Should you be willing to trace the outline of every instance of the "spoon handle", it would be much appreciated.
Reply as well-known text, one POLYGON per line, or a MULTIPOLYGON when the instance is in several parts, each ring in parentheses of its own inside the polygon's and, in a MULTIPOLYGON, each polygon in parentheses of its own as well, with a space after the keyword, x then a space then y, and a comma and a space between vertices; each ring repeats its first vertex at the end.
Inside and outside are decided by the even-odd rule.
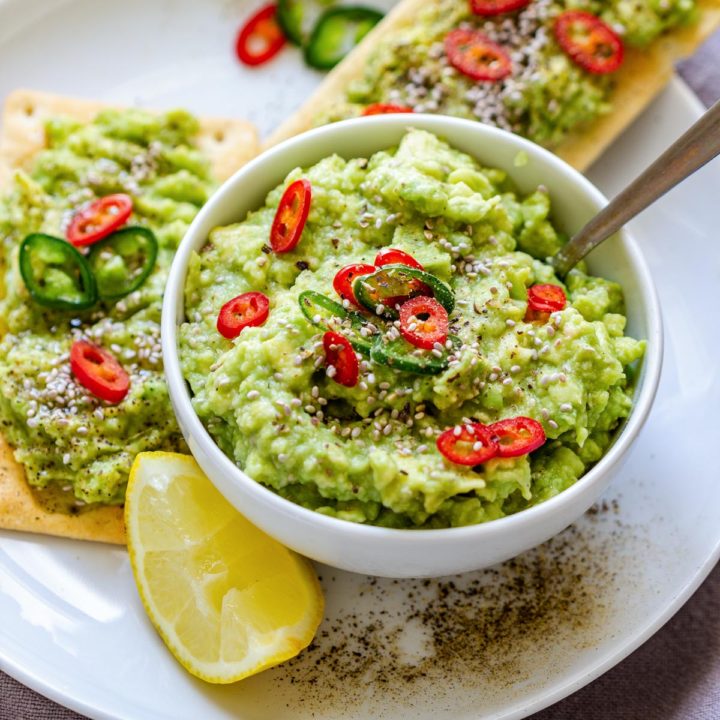
POLYGON ((720 154, 720 101, 718 101, 650 166, 585 225, 553 258, 553 264, 559 277, 563 277, 586 255, 601 242, 616 232, 630 220, 683 180, 720 154))

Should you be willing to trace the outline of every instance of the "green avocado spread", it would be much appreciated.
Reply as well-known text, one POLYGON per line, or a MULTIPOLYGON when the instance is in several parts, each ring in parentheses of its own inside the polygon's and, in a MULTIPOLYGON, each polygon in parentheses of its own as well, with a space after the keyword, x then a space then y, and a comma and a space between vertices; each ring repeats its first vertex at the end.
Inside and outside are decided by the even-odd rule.
POLYGON ((14 449, 16 458, 25 468, 29 483, 53 498, 67 494, 73 508, 95 503, 122 504, 130 467, 137 452, 148 450, 177 450, 185 447, 170 406, 160 351, 160 325, 161 303, 167 272, 177 246, 192 219, 215 187, 208 163, 192 144, 199 128, 197 121, 183 110, 154 115, 136 110, 103 111, 93 122, 82 124, 66 119, 53 119, 46 126, 47 148, 39 153, 28 172, 17 172, 0 205, 0 228, 2 281, 0 309, 3 337, 0 346, 0 418, 2 434, 14 449), (62 238, 74 213, 95 199, 113 193, 127 193, 133 198, 133 213, 128 223, 153 230, 159 246, 155 268, 141 287, 118 301, 103 301, 86 311, 51 310, 31 300, 18 268, 18 248, 27 234, 39 232, 62 238), (130 376, 130 391, 118 405, 107 404, 85 389, 72 375, 69 359, 70 347, 75 340, 88 340, 110 351, 130 376))
POLYGON ((362 78, 350 85, 344 102, 316 120, 318 124, 359 115, 368 104, 391 103, 411 108, 417 112, 439 113, 477 120, 515 132, 548 147, 556 146, 576 127, 610 111, 613 75, 594 74, 577 65, 558 45, 553 34, 553 21, 563 10, 578 9, 596 14, 615 30, 627 47, 642 49, 667 30, 691 22, 695 14, 695 0, 534 0, 518 12, 491 17, 473 15, 468 0, 439 0, 427 4, 412 24, 381 40, 369 59, 362 78), (473 80, 457 70, 448 62, 443 41, 449 32, 458 27, 479 30, 508 53, 512 63, 512 73, 498 82, 473 80))
POLYGON ((269 193, 265 205, 236 224, 213 230, 206 245, 191 258, 185 293, 187 320, 179 330, 182 369, 192 388, 194 408, 222 450, 252 478, 306 508, 348 520, 404 528, 429 528, 468 525, 493 520, 547 500, 572 485, 607 450, 619 425, 631 410, 632 377, 646 345, 623 334, 626 322, 621 288, 614 282, 575 269, 562 284, 545 260, 565 242, 550 220, 550 199, 545 187, 521 197, 503 171, 484 167, 426 131, 409 131, 398 147, 363 159, 326 158, 313 167, 292 171, 286 182, 269 193), (351 263, 371 263, 382 247, 402 249, 453 290, 456 308, 449 314, 451 335, 458 338, 445 370, 434 375, 412 374, 360 355, 360 380, 351 388, 337 383, 326 366, 321 332, 300 309, 298 297, 309 290, 337 299, 332 282, 339 269, 351 263), (437 450, 436 439, 443 430, 471 422, 488 423, 520 415, 541 422, 548 441, 529 455, 492 459, 474 468, 452 463, 437 450), (285 187, 301 177, 311 181, 313 203, 298 247, 277 255, 268 246, 271 225, 285 187), (270 300, 269 316, 262 326, 246 328, 232 341, 216 330, 219 309, 233 297, 249 291, 262 291, 270 300), (558 284, 567 295, 567 307, 540 321, 526 320, 529 286, 540 283, 558 284))

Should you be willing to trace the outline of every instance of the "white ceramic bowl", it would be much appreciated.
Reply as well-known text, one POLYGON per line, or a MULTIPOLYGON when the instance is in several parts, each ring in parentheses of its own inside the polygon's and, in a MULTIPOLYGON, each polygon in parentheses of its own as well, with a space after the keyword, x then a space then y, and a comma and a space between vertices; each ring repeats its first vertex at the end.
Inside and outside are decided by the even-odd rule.
POLYGON ((409 126, 423 128, 444 137, 455 147, 471 155, 487 166, 505 169, 525 193, 543 184, 550 190, 555 224, 571 234, 607 202, 605 198, 586 178, 552 154, 524 139, 479 123, 432 115, 387 115, 342 122, 313 130, 272 148, 241 169, 216 192, 196 218, 180 246, 171 269, 163 307, 162 340, 165 368, 172 402, 186 440, 197 461, 224 496, 256 525, 289 547, 320 562, 351 571, 393 577, 439 576, 487 567, 518 554, 550 538, 581 516, 601 495, 620 466, 649 413, 659 381, 662 355, 662 324, 656 293, 647 267, 635 243, 624 233, 606 242, 588 258, 592 272, 619 281, 625 291, 629 334, 649 341, 635 395, 633 411, 606 456, 572 487, 542 504, 508 517, 473 526, 432 530, 397 530, 353 523, 315 513, 278 496, 245 474, 219 449, 192 409, 189 389, 180 371, 177 328, 184 318, 183 293, 189 256, 205 243, 212 228, 243 220, 247 212, 262 206, 267 192, 279 184, 294 167, 311 165, 334 152, 347 158, 365 157, 396 144, 409 126), (519 151, 525 152, 528 162, 522 167, 514 167, 519 151))

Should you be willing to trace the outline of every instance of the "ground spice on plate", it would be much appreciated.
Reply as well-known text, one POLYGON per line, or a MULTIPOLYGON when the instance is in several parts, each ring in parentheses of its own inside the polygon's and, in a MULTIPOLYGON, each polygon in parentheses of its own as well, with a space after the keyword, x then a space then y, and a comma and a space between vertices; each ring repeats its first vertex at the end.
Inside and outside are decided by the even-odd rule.
POLYGON ((428 580, 396 580, 358 577, 357 583, 337 581, 339 573, 324 567, 322 581, 328 593, 327 616, 314 642, 298 658, 272 672, 274 690, 303 715, 322 710, 322 716, 344 707, 361 705, 376 718, 392 706, 422 707, 424 697, 431 697, 435 707, 440 696, 448 696, 448 706, 455 706, 459 698, 453 696, 458 689, 477 688, 485 693, 505 691, 520 684, 525 688, 541 678, 537 671, 545 664, 556 672, 564 654, 561 648, 592 649, 603 637, 603 627, 609 608, 604 605, 607 586, 617 582, 616 561, 628 562, 628 553, 623 550, 628 532, 617 517, 617 501, 594 506, 581 521, 538 548, 491 569, 447 578, 428 580))

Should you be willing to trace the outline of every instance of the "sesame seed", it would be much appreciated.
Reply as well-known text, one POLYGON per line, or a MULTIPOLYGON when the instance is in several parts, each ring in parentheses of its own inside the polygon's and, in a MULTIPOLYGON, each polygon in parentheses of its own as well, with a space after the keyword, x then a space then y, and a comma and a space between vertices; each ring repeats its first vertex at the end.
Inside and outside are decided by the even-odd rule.
POLYGON ((331 378, 331 379, 336 376, 337 371, 334 365, 328 365, 326 372, 327 377, 331 378))
POLYGON ((480 441, 476 441, 473 445, 473 451, 477 452, 481 450, 484 446, 484 444, 480 441))
POLYGON ((249 400, 253 400, 258 398, 261 394, 256 390, 251 390, 246 394, 246 398, 249 400))
POLYGON ((354 439, 358 437, 361 433, 361 429, 360 427, 356 427, 352 429, 351 436, 354 439))
POLYGON ((507 319, 505 322, 506 326, 511 328, 516 326, 516 322, 511 319, 507 319))
POLYGON ((460 436, 462 432, 462 428, 460 426, 456 426, 453 431, 453 434, 455 437, 459 437, 460 436))
POLYGON ((560 406, 560 410, 564 412, 570 412, 572 409, 572 405, 569 403, 562 403, 560 406))
POLYGON ((65 453, 62 458, 62 460, 63 464, 67 465, 71 462, 71 457, 70 453, 65 453))
POLYGON ((558 426, 557 422, 552 419, 551 419, 549 420, 548 421, 548 425, 554 429, 557 429, 558 427, 558 426))

